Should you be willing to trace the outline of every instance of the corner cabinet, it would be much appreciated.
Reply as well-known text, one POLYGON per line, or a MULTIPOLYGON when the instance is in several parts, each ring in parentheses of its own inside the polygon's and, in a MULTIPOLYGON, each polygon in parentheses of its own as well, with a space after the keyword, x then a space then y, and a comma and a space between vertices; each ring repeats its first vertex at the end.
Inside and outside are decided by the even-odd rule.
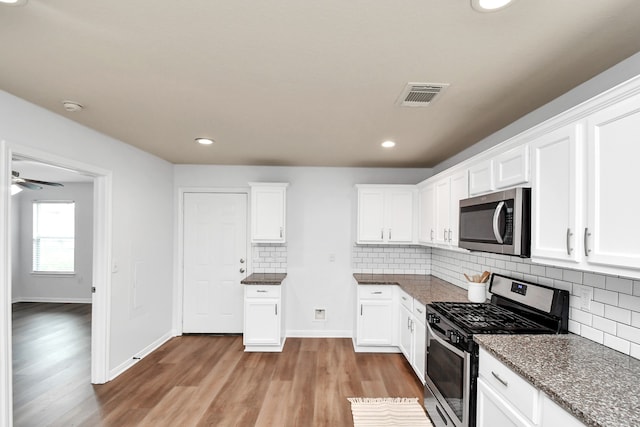
POLYGON ((251 243, 286 243, 286 193, 287 183, 259 183, 254 182, 249 183, 251 190, 251 243))
POLYGON ((243 342, 246 352, 282 352, 286 338, 284 324, 282 304, 282 291, 285 282, 280 285, 244 285, 244 319, 243 342))
POLYGON ((414 199, 417 193, 416 186, 412 185, 357 185, 358 199, 357 234, 357 243, 364 244, 407 244, 414 242, 414 199))

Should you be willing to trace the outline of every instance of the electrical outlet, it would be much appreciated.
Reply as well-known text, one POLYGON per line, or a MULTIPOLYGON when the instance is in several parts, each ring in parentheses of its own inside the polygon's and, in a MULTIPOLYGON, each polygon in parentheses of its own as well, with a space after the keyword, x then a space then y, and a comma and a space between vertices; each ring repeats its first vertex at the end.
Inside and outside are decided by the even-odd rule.
POLYGON ((589 287, 581 286, 583 287, 580 287, 579 295, 581 299, 581 301, 580 306, 581 310, 590 311, 591 302, 593 299, 593 289, 589 287))
POLYGON ((314 320, 317 321, 326 321, 326 309, 322 308, 316 308, 314 311, 314 320))

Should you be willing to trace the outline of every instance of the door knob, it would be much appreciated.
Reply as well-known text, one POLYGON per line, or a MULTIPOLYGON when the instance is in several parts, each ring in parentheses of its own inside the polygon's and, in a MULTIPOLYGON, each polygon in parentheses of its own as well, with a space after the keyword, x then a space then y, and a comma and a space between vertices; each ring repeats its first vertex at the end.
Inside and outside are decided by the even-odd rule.
POLYGON ((245 269, 244 268, 240 268, 239 272, 242 273, 246 272, 245 271, 245 269))
POLYGON ((245 263, 245 259, 243 258, 241 258, 240 261, 241 265, 243 263, 245 263))

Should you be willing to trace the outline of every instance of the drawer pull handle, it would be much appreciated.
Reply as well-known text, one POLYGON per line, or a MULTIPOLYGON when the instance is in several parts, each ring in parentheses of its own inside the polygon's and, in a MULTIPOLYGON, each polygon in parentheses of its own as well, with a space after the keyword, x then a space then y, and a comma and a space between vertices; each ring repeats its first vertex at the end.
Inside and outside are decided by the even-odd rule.
POLYGON ((424 312, 420 309, 418 308, 417 308, 416 307, 417 312, 421 314, 424 312))
POLYGON ((377 295, 382 294, 382 291, 372 291, 371 294, 377 295))
POLYGON ((269 291, 265 290, 257 290, 258 293, 266 293, 269 291))
POLYGON ((404 296, 400 297, 403 299, 401 300, 407 301, 407 298, 404 296))
POLYGON ((493 371, 491 371, 492 375, 502 384, 506 387, 508 387, 508 382, 504 380, 497 374, 493 371))

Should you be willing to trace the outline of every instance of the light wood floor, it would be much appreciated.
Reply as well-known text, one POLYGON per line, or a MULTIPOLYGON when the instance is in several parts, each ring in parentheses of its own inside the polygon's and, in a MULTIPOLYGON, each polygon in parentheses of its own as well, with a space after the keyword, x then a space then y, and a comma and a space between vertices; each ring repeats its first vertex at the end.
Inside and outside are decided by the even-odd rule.
MULTIPOLYGON (((348 397, 422 397, 422 386, 400 354, 354 354, 351 339, 288 339, 283 353, 244 353, 241 336, 219 336, 193 335, 174 338, 107 385, 89 385, 88 360, 80 361, 65 339, 68 348, 44 351, 38 349, 36 343, 30 344, 16 359, 14 418, 16 426, 299 426, 352 426, 348 397), (45 359, 56 358, 53 353, 63 353, 72 356, 65 362, 57 361, 40 382, 22 376, 36 373, 45 359), (29 354, 40 355, 33 359, 29 354), (78 372, 71 373, 78 366, 78 372)), ((48 348, 61 337, 54 332, 36 340, 48 348)), ((87 331, 69 334, 87 339, 80 347, 89 346, 87 331)), ((28 321, 20 321, 18 334, 26 333, 28 321)), ((33 327, 45 335, 46 331, 36 318, 33 327)), ((81 322, 71 322, 79 327, 81 322)))

